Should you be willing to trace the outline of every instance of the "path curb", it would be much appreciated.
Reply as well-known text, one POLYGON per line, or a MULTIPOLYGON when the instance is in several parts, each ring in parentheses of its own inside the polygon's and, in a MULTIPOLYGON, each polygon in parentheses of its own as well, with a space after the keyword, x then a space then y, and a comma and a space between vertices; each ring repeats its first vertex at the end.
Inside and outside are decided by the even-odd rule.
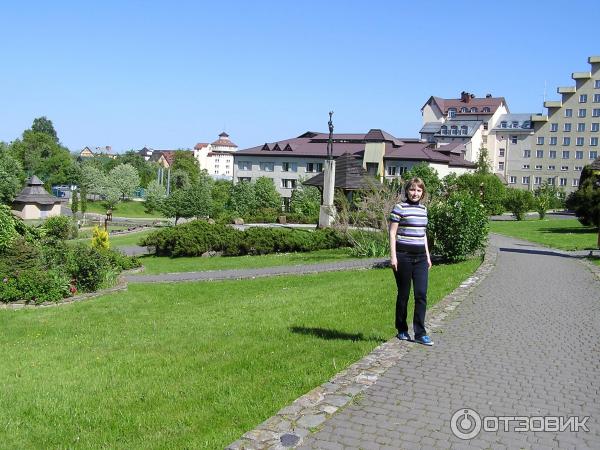
MULTIPOLYGON (((260 424, 254 429, 245 433, 242 437, 228 446, 226 450, 247 450, 270 449, 279 450, 296 447, 302 444, 305 437, 309 435, 335 413, 357 399, 360 394, 373 384, 391 367, 395 365, 409 350, 411 345, 400 341, 394 337, 376 348, 363 358, 321 385, 302 396, 280 410, 273 416, 260 424)), ((463 281, 456 289, 445 297, 428 311, 427 327, 434 333, 442 327, 442 322, 473 290, 492 270, 495 265, 498 253, 498 248, 488 246, 482 263, 472 276, 463 281)))

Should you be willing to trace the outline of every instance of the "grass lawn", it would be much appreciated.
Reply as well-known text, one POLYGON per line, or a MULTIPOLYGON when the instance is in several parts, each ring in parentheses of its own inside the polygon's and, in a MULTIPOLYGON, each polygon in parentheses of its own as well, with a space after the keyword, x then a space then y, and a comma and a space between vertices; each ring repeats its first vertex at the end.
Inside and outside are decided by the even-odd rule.
POLYGON ((344 248, 306 252, 273 254, 254 256, 201 258, 202 257, 180 257, 176 258, 149 256, 142 257, 141 261, 145 268, 144 273, 151 274, 185 272, 214 270, 259 268, 289 265, 295 265, 321 263, 349 259, 349 250, 344 248))
MULTIPOLYGON (((36 449, 41 448, 222 448, 281 408, 351 364, 394 334, 393 319, 395 287, 391 270, 381 269, 262 279, 204 283, 131 285, 128 291, 58 308, 0 312, 0 408, 4 418, 0 427, 0 440, 4 448, 36 449)), ((430 279, 430 304, 435 303, 474 271, 481 261, 471 260, 460 264, 434 266, 430 279)), ((431 351, 419 345, 414 351, 431 351)))
POLYGON ((558 249, 569 250, 588 250, 597 248, 597 229, 590 227, 584 227, 575 219, 531 219, 533 220, 515 221, 490 221, 490 231, 493 232, 527 240, 558 249))
MULTIPOLYGON (((119 202, 115 208, 113 208, 113 217, 144 218, 152 219, 155 218, 162 218, 161 212, 155 211, 150 214, 146 213, 144 209, 144 202, 140 201, 135 201, 127 200, 119 202)), ((107 210, 101 201, 88 201, 86 213, 95 213, 105 215, 107 210)))

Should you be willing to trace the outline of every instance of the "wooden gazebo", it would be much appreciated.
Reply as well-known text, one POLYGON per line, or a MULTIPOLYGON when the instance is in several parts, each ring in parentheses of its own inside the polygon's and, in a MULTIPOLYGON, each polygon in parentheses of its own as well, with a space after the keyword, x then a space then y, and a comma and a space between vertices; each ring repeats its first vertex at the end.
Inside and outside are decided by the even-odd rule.
POLYGON ((54 216, 59 216, 61 213, 61 200, 49 194, 43 187, 43 183, 38 177, 34 175, 27 181, 27 185, 15 199, 13 202, 13 210, 23 219, 41 219, 54 216))

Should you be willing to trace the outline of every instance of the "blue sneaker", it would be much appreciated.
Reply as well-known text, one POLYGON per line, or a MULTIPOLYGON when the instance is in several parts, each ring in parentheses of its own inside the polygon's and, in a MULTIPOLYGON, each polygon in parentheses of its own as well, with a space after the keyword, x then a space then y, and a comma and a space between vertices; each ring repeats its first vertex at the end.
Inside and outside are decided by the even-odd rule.
POLYGON ((410 341, 411 339, 410 334, 409 336, 408 332, 401 332, 397 334, 397 338, 402 341, 410 341))
POLYGON ((415 342, 428 346, 433 346, 434 344, 430 337, 427 335, 423 335, 423 336, 416 338, 415 337, 415 342))

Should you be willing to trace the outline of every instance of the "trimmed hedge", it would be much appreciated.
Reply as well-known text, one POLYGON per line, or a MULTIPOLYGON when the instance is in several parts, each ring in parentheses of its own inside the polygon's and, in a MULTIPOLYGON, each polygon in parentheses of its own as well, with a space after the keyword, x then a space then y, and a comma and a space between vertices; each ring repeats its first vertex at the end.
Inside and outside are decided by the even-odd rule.
POLYGON ((155 231, 142 239, 139 245, 148 246, 155 246, 157 256, 199 256, 209 251, 221 252, 226 256, 255 255, 282 252, 304 252, 316 250, 349 246, 348 240, 343 234, 332 229, 325 229, 313 231, 255 227, 240 231, 228 226, 220 224, 211 224, 198 220, 184 224, 155 231))

